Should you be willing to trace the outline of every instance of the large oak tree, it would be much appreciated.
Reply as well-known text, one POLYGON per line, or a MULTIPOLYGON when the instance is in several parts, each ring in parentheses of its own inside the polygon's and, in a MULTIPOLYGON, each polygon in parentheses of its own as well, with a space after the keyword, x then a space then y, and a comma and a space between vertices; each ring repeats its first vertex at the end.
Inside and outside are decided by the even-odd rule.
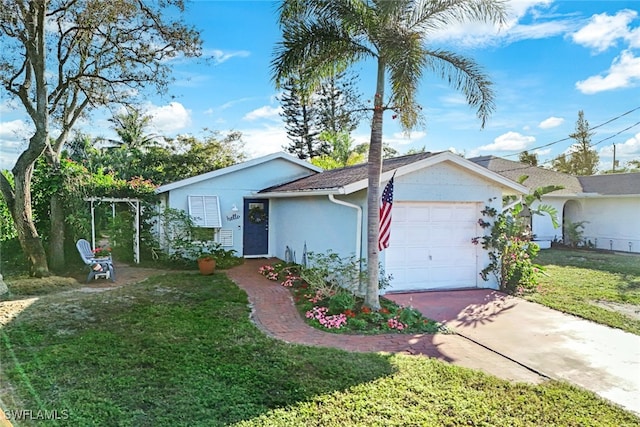
MULTIPOLYGON (((197 31, 183 22, 184 0, 158 0, 153 2, 138 0, 0 0, 0 31, 3 47, 0 53, 0 90, 20 103, 29 118, 34 130, 27 147, 19 156, 12 170, 14 184, 0 174, 0 190, 11 212, 22 248, 30 263, 32 274, 39 276, 48 275, 48 264, 43 246, 33 222, 31 203, 31 181, 35 161, 44 153, 54 165, 59 161, 64 143, 77 122, 92 109, 115 103, 136 103, 144 92, 151 90, 161 93, 165 91, 170 80, 171 59, 181 56, 192 57, 201 54, 201 40, 197 31)), ((53 202, 52 216, 59 215, 62 209, 53 202)), ((52 252, 57 253, 59 248, 53 247, 52 252)))

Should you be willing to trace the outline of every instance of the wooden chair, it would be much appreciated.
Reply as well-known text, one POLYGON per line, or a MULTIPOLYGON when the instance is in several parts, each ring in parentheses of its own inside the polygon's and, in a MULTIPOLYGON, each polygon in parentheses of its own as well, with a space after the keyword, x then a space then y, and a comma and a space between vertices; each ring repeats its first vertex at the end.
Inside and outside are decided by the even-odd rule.
POLYGON ((111 256, 105 257, 96 257, 92 250, 89 242, 83 238, 77 241, 76 246, 83 261, 89 268, 89 273, 87 277, 87 282, 97 278, 111 279, 112 282, 115 282, 115 270, 111 256))

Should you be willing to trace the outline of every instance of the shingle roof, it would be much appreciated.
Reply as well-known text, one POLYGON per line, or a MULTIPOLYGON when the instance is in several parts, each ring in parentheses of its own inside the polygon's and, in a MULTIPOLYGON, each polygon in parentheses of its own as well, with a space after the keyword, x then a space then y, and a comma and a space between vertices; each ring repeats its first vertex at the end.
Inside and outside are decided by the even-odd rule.
POLYGON ((620 174, 612 174, 588 176, 578 177, 585 193, 596 193, 606 195, 640 195, 640 173, 622 173, 620 174))
MULTIPOLYGON (((339 188, 368 178, 367 163, 336 169, 324 171, 281 185, 268 188, 260 191, 260 193, 273 192, 288 192, 331 189, 339 188)), ((428 152, 387 159, 383 161, 382 172, 386 172, 430 157, 439 153, 430 153, 428 152)))
POLYGON ((529 177, 523 184, 532 190, 541 187, 551 185, 559 185, 565 188, 554 192, 551 195, 561 195, 587 193, 593 193, 603 195, 640 195, 640 173, 611 174, 575 177, 570 175, 493 156, 484 156, 469 159, 470 161, 518 182, 519 177, 525 175, 529 177))
POLYGON ((502 175, 517 182, 523 175, 528 177, 522 184, 532 190, 542 187, 552 185, 564 186, 564 189, 549 193, 555 195, 583 193, 582 187, 579 181, 576 177, 566 174, 497 157, 493 156, 482 156, 469 159, 471 161, 492 171, 502 175))

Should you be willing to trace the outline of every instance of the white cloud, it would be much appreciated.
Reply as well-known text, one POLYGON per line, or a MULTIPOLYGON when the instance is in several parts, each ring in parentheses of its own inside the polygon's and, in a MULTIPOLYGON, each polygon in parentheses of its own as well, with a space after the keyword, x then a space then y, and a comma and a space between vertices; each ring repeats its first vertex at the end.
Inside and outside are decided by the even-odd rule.
POLYGON ((637 28, 629 32, 627 39, 629 43, 629 47, 632 48, 640 48, 640 27, 637 28))
POLYGON ((246 114, 243 118, 243 120, 252 121, 260 119, 279 119, 282 111, 282 106, 274 107, 267 105, 254 110, 246 114))
POLYGON ((572 39, 576 43, 593 49, 597 52, 602 52, 615 45, 618 40, 628 38, 630 34, 630 30, 627 25, 637 17, 637 12, 629 9, 619 11, 616 15, 610 16, 605 13, 593 15, 589 23, 572 35, 572 39))
POLYGON ((268 125, 260 128, 248 129, 242 129, 242 138, 245 143, 245 148, 250 158, 253 158, 278 152, 285 151, 283 147, 289 143, 284 126, 268 125))
POLYGON ((15 162, 20 154, 28 145, 28 139, 34 130, 25 122, 21 120, 14 120, 0 123, 0 170, 6 169, 10 169, 14 166, 15 162))
POLYGON ((247 51, 236 51, 226 52, 222 50, 218 49, 211 49, 209 50, 203 50, 203 57, 212 59, 215 63, 217 65, 225 62, 232 58, 237 57, 248 57, 251 53, 247 51))
POLYGON ((564 122, 564 118, 553 117, 553 116, 546 119, 539 123, 538 127, 542 129, 547 129, 554 128, 559 126, 564 122))
POLYGON ((158 132, 162 134, 166 133, 171 134, 175 133, 188 127, 191 123, 191 111, 186 109, 181 103, 175 102, 171 102, 170 104, 163 106, 153 106, 146 108, 146 112, 152 117, 152 127, 158 132))
POLYGON ((540 158, 540 156, 544 156, 549 154, 553 151, 552 150, 551 148, 548 148, 544 149, 538 149, 533 152, 538 155, 540 158))
POLYGON ((592 76, 582 81, 576 82, 576 88, 581 92, 585 94, 593 94, 604 91, 628 87, 632 86, 640 82, 640 57, 635 57, 631 51, 625 49, 614 61, 606 74, 602 75, 592 76))
POLYGON ((396 148, 414 143, 426 136, 426 132, 422 131, 414 131, 409 134, 402 132, 398 132, 391 135, 390 137, 386 136, 383 139, 384 142, 396 148))
MULTIPOLYGON (((616 159, 622 159, 631 160, 640 156, 640 133, 637 134, 623 143, 619 143, 615 144, 616 148, 616 159)), ((601 155, 613 157, 613 145, 609 145, 604 147, 600 151, 601 155)))
POLYGON ((535 142, 535 137, 522 135, 517 132, 510 131, 494 139, 494 143, 488 145, 482 146, 477 149, 479 151, 504 151, 525 150, 528 144, 535 142))
POLYGON ((501 27, 489 24, 479 23, 463 23, 451 25, 429 36, 431 40, 453 42, 465 46, 480 46, 494 44, 498 41, 504 41, 510 43, 522 40, 546 38, 564 34, 575 29, 577 21, 569 17, 552 15, 549 11, 549 7, 553 5, 553 0, 514 0, 507 3, 508 16, 505 24, 501 27), (531 23, 521 23, 526 19, 530 19, 531 23))

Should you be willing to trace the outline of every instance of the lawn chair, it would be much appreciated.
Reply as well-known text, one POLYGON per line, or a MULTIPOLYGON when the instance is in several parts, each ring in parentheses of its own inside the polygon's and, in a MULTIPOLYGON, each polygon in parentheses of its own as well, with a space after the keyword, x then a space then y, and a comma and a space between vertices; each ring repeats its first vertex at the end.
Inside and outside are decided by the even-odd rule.
POLYGON ((88 241, 84 239, 77 240, 76 246, 83 261, 89 268, 89 273, 87 277, 87 283, 94 279, 102 278, 107 279, 111 279, 112 282, 115 282, 115 270, 111 256, 105 257, 96 257, 92 250, 88 241))

